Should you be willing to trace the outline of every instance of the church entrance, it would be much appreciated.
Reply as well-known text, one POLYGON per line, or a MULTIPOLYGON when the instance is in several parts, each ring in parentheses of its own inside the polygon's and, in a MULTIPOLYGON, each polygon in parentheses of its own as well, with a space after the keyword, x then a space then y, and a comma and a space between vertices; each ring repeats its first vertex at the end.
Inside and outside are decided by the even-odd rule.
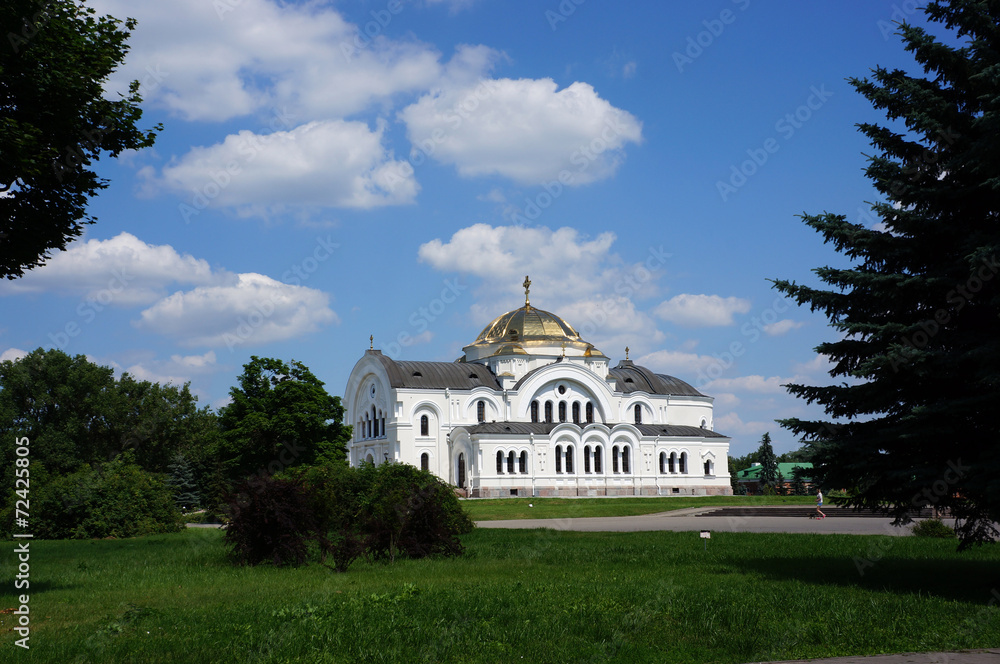
POLYGON ((458 455, 457 466, 457 484, 458 488, 465 488, 466 482, 466 468, 464 454, 463 452, 458 455))

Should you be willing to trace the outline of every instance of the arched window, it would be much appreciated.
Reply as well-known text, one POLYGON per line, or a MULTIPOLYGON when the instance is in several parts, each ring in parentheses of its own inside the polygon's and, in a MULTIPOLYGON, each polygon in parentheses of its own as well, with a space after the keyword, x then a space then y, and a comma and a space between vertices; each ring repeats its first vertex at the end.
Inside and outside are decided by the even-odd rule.
POLYGON ((677 457, 676 452, 671 452, 668 462, 668 467, 669 473, 676 473, 676 465, 677 457))
POLYGON ((381 419, 381 433, 382 437, 386 437, 386 430, 385 425, 386 419, 384 415, 383 415, 381 419))
POLYGON ((567 411, 566 402, 562 401, 558 403, 559 422, 566 422, 567 416, 567 411))
POLYGON ((373 455, 369 453, 366 458, 365 462, 369 464, 374 464, 374 460, 373 455))
POLYGON ((572 421, 576 424, 580 424, 580 417, 581 413, 580 408, 580 402, 575 401, 572 406, 572 421))
POLYGON ((585 410, 585 417, 588 424, 594 422, 594 410, 592 402, 587 402, 585 410))
POLYGON ((553 422, 553 406, 551 401, 545 401, 545 422, 549 423, 553 422))
POLYGON ((614 446, 612 450, 613 473, 619 473, 619 450, 618 446, 614 446))
POLYGON ((527 473, 527 451, 521 451, 519 458, 519 473, 523 474, 527 473))
POLYGON ((562 473, 562 447, 557 445, 555 449, 555 469, 557 473, 562 473))
POLYGON ((458 488, 465 488, 466 480, 466 467, 464 453, 460 453, 457 460, 457 466, 458 488))
POLYGON ((666 473, 667 456, 665 452, 661 452, 659 456, 659 471, 661 475, 666 473))
POLYGON ((591 459, 592 451, 590 446, 585 446, 584 451, 584 472, 589 474, 591 471, 591 459))
POLYGON ((539 422, 539 405, 537 400, 533 400, 531 403, 530 411, 531 409, 531 422, 539 422))
POLYGON ((429 436, 429 419, 427 415, 422 415, 420 421, 420 436, 429 436))
POLYGON ((497 474, 502 474, 503 468, 504 455, 502 451, 497 451, 496 458, 496 470, 497 474))
POLYGON ((372 427, 371 422, 366 413, 365 422, 366 434, 366 438, 372 438, 371 431, 372 427))
POLYGON ((477 404, 477 421, 481 423, 486 422, 486 405, 484 400, 479 400, 477 404))
POLYGON ((707 420, 704 418, 701 419, 700 428, 705 429, 707 426, 707 420))
POLYGON ((630 473, 630 446, 623 446, 622 451, 622 472, 627 474, 630 473))
POLYGON ((712 475, 712 464, 711 460, 706 460, 704 463, 704 473, 707 477, 712 475))
POLYGON ((635 404, 634 409, 634 424, 642 424, 642 408, 641 404, 635 404))
POLYGON ((566 451, 566 473, 573 473, 573 452, 574 448, 571 446, 567 446, 566 451))
POLYGON ((595 447, 594 460, 594 469, 595 473, 599 474, 603 474, 603 451, 602 446, 599 445, 595 447))
POLYGON ((514 470, 516 459, 516 454, 513 450, 509 452, 507 460, 507 472, 510 474, 514 474, 515 470, 514 470))
POLYGON ((421 454, 421 471, 429 471, 429 454, 425 452, 425 453, 421 454))
POLYGON ((687 466, 687 458, 688 456, 686 452, 682 452, 680 459, 680 467, 679 472, 682 474, 687 474, 688 471, 687 466))

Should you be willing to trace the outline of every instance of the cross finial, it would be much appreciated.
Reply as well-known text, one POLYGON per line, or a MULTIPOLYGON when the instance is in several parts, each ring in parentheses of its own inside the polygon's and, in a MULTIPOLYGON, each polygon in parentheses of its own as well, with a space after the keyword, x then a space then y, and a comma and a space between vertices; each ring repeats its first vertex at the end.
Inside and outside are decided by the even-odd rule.
POLYGON ((526 308, 530 306, 529 295, 530 288, 531 282, 528 276, 526 275, 525 279, 522 285, 525 290, 525 306, 526 308))
POLYGON ((373 335, 370 335, 370 350, 373 350, 373 335))
POLYGON ((566 358, 565 357, 565 355, 566 343, 564 342, 563 341, 561 345, 562 351, 562 357, 566 358))
POLYGON ((625 356, 626 361, 630 360, 629 359, 629 350, 630 350, 628 346, 626 346, 625 351, 626 358, 625 356))

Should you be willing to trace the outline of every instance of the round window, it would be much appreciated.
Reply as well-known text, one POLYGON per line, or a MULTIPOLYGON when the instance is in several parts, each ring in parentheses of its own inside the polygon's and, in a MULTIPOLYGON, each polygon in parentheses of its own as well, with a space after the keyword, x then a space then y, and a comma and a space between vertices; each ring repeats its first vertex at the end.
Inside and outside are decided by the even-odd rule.
POLYGON ((558 388, 558 393, 561 395, 565 394, 567 388, 563 385, 559 385, 558 388))

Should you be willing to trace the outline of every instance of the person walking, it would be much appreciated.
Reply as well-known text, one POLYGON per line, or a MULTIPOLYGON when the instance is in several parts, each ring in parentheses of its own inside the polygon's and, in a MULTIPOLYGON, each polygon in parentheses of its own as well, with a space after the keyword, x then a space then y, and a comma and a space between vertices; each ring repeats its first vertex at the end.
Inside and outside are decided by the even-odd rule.
POLYGON ((816 502, 816 506, 817 518, 821 519, 826 518, 826 515, 822 512, 821 508, 823 504, 823 495, 821 489, 817 489, 816 502))

